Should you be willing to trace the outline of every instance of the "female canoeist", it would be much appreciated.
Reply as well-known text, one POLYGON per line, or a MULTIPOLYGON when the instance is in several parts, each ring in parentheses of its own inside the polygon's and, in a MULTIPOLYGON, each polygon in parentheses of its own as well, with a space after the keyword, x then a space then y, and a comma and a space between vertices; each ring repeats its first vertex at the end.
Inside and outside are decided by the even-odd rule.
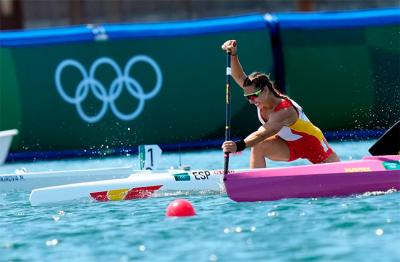
POLYGON ((302 157, 313 163, 319 163, 336 162, 340 161, 336 153, 331 149, 319 128, 313 125, 308 119, 299 105, 287 96, 282 94, 275 88, 268 75, 259 72, 255 72, 247 76, 244 72, 237 56, 237 45, 236 40, 228 40, 222 45, 222 49, 231 54, 231 67, 232 75, 237 84, 241 86, 244 91, 244 97, 248 99, 249 103, 257 106, 258 116, 262 124, 258 130, 252 133, 243 140, 237 141, 225 141, 222 146, 224 152, 238 152, 243 150, 251 146, 250 168, 261 168, 266 167, 265 157, 275 161, 292 161, 302 157))

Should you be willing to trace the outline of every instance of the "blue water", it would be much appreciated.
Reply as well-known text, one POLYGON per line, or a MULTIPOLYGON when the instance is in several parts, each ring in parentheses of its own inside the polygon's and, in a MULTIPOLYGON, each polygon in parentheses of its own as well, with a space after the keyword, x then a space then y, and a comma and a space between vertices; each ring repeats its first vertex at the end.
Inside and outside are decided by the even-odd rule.
MULTIPOLYGON (((376 195, 367 194, 342 198, 296 199, 288 199, 270 202, 238 203, 232 201, 224 195, 194 196, 183 196, 195 206, 197 215, 193 217, 176 219, 165 217, 165 209, 175 197, 153 198, 131 201, 98 203, 92 202, 65 203, 58 206, 31 207, 28 200, 29 192, 0 193, 0 261, 400 261, 400 193, 391 193, 376 195)), ((59 170, 117 166, 137 164, 137 158, 132 156, 114 158, 7 164, 0 168, 0 173, 12 172, 22 167, 30 171, 59 170)), ((161 165, 167 168, 183 164, 194 168, 221 169, 223 160, 220 152, 216 150, 209 151, 164 154, 161 165)), ((359 159, 368 154, 367 150, 373 141, 331 143, 342 160, 359 159)), ((231 158, 231 167, 236 168, 247 168, 249 151, 231 158)), ((304 165, 305 161, 297 161, 293 163, 270 163, 270 166, 304 165)))

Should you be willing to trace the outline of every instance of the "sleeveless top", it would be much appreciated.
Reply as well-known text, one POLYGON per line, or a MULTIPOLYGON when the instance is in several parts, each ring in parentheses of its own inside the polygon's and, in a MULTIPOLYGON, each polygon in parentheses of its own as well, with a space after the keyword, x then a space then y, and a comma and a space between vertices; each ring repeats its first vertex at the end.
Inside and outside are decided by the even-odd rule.
MULTIPOLYGON (((289 126, 284 126, 277 134, 281 139, 288 141, 295 141, 300 139, 306 136, 312 136, 318 139, 326 150, 330 147, 326 143, 323 134, 319 128, 312 124, 303 111, 303 109, 294 101, 290 99, 285 99, 274 108, 274 113, 282 109, 291 107, 292 105, 298 113, 298 118, 295 123, 289 126)), ((262 117, 261 112, 259 108, 257 108, 258 113, 258 117, 261 123, 264 124, 266 123, 262 117)))

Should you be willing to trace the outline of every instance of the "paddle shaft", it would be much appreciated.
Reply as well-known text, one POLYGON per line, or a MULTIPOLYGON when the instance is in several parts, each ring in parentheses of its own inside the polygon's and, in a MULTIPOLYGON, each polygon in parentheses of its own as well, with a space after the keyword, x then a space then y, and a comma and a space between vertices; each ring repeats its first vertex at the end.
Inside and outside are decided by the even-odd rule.
MULTIPOLYGON (((226 81, 226 100, 225 121, 226 119, 225 126, 225 141, 229 141, 230 139, 230 130, 231 114, 230 110, 231 94, 231 84, 230 86, 231 80, 231 56, 229 52, 227 54, 226 81)), ((224 174, 228 174, 229 162, 229 152, 225 152, 224 155, 224 174)))

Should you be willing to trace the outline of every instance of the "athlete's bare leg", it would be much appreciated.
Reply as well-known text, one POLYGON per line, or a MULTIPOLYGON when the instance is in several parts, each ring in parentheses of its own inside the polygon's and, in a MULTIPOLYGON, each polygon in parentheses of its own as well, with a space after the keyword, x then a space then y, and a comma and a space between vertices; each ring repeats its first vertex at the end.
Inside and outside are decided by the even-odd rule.
POLYGON ((277 136, 272 137, 268 138, 251 148, 250 168, 262 168, 266 167, 266 157, 271 160, 276 161, 288 161, 290 158, 290 151, 288 146, 285 141, 277 136))
POLYGON ((323 161, 321 162, 324 163, 329 163, 336 162, 340 162, 340 159, 335 152, 331 152, 333 153, 327 158, 323 161))

